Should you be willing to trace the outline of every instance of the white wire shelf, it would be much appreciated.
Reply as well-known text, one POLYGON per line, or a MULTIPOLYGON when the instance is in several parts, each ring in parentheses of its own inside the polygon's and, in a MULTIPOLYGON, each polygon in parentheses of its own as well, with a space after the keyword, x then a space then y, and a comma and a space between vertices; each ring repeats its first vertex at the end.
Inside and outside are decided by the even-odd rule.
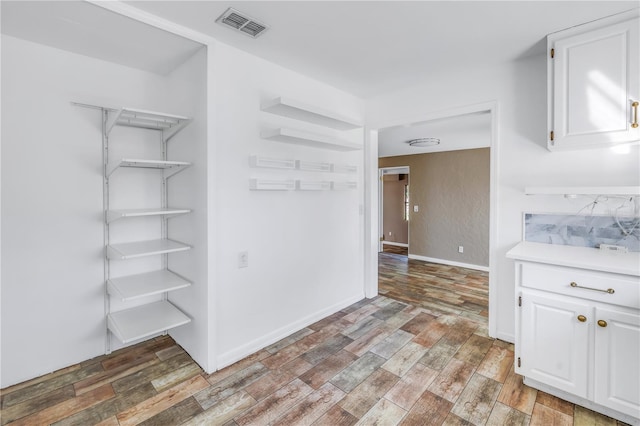
POLYGON ((353 151, 362 149, 362 145, 357 144, 347 141, 331 137, 288 128, 280 128, 261 132, 261 137, 265 139, 281 142, 303 145, 318 148, 328 149, 340 151, 353 151))
POLYGON ((110 223, 119 219, 127 218, 159 216, 170 217, 190 213, 191 209, 137 209, 115 210, 109 210, 107 213, 107 223, 110 223))
POLYGON ((106 173, 108 178, 113 172, 119 168, 144 168, 165 170, 165 176, 168 177, 173 175, 183 170, 191 165, 189 162, 161 160, 135 159, 123 158, 124 159, 115 160, 108 163, 106 173))
POLYGON ((163 134, 163 139, 165 142, 174 136, 188 124, 193 120, 190 118, 176 115, 159 112, 148 111, 130 108, 123 108, 114 112, 110 112, 106 127, 107 134, 109 134, 115 125, 155 130, 160 130, 163 134))
POLYGON ((335 173, 341 173, 348 174, 357 173, 358 169, 359 168, 355 165, 337 164, 332 164, 332 169, 331 171, 335 173))
POLYGON ((150 296, 189 287, 192 282, 168 270, 160 270, 151 272, 121 277, 109 279, 107 282, 107 290, 110 295, 123 301, 128 301, 143 297, 150 296))
POLYGON ((155 335, 167 330, 189 323, 191 319, 168 301, 160 301, 117 312, 110 313, 107 317, 107 325, 109 330, 123 343, 129 343, 137 340, 155 335))
POLYGON ((266 112, 283 116, 339 130, 350 130, 362 127, 361 123, 352 118, 313 106, 285 97, 279 97, 262 104, 261 109, 266 112))
POLYGON ((114 244, 107 246, 107 257, 111 260, 124 260, 141 257, 179 252, 183 251, 190 250, 191 246, 177 241, 166 239, 161 239, 157 240, 152 240, 135 242, 118 244, 114 244))
POLYGON ((352 190, 357 189, 358 184, 357 183, 357 182, 352 181, 346 182, 342 182, 334 181, 333 183, 332 181, 331 189, 334 190, 352 190))
POLYGON ((317 162, 313 162, 302 160, 296 160, 296 166, 298 170, 305 171, 328 172, 332 170, 332 163, 317 162))

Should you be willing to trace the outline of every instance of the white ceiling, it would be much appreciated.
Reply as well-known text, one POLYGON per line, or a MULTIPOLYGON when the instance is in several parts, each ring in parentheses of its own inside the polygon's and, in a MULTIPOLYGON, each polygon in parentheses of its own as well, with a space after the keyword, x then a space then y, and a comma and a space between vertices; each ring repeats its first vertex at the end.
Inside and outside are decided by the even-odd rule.
POLYGON ((467 114, 424 122, 392 127, 380 130, 378 136, 379 157, 384 157, 448 151, 489 147, 491 139, 491 115, 488 111, 481 113, 467 114), (440 145, 429 147, 413 147, 406 144, 409 140, 426 137, 432 137, 440 139, 440 145))
MULTIPOLYGON (((637 7, 638 1, 595 1, 125 1, 127 5, 210 36, 218 40, 361 97, 370 98, 390 91, 418 85, 425 80, 470 65, 487 65, 510 61, 544 52, 546 34, 637 7), (256 40, 214 22, 229 7, 234 7, 271 27, 256 40)), ((161 74, 167 74, 203 46, 197 43, 125 17, 84 1, 2 1, 2 33, 105 60, 161 74)), ((489 145, 489 113, 386 129, 380 132, 379 156, 475 148, 489 145), (404 141, 419 137, 436 137, 442 139, 441 145, 431 148, 409 148, 404 141)))
POLYGON ((221 41, 359 96, 365 98, 400 88, 415 86, 431 76, 473 64, 479 65, 509 61, 544 51, 544 37, 548 34, 579 24, 637 7, 638 1, 603 1, 126 1, 130 5, 212 36, 221 41), (270 26, 268 30, 256 40, 214 22, 229 7, 233 7, 270 26))
POLYGON ((83 1, 10 1, 2 0, 0 4, 1 8, 1 25, 2 33, 19 38, 84 55, 163 75, 168 73, 184 62, 198 50, 202 48, 201 44, 167 32, 83 1))

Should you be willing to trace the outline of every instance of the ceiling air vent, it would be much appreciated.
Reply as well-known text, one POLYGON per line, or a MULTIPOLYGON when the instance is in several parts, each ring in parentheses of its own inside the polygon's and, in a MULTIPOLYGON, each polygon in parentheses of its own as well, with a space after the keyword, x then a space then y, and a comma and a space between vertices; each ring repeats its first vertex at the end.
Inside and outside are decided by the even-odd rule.
POLYGON ((225 25, 242 32, 254 38, 256 38, 269 28, 266 24, 261 23, 245 14, 238 11, 232 8, 229 8, 215 21, 221 24, 225 25))

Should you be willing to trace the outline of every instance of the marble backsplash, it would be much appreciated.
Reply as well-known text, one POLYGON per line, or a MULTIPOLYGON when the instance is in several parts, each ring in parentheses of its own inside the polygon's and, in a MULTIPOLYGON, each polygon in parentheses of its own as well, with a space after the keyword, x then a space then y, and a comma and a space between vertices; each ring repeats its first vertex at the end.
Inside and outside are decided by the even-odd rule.
POLYGON ((640 217, 620 217, 616 218, 611 216, 582 215, 542 214, 524 213, 524 241, 597 248, 602 244, 612 244, 626 247, 631 252, 640 252, 640 217))

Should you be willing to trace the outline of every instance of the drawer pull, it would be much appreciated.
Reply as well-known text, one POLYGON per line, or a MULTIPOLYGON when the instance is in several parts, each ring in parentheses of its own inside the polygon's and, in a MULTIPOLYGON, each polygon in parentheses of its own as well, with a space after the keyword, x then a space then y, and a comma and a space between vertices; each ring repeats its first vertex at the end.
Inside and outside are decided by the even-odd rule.
POLYGON ((582 322, 586 322, 587 320, 586 316, 582 315, 578 315, 577 317, 578 321, 582 322))
POLYGON ((605 320, 598 320, 597 323, 600 327, 607 327, 608 324, 607 323, 605 320))
POLYGON ((571 282, 570 285, 571 287, 576 288, 580 288, 588 290, 603 292, 610 294, 614 294, 615 292, 615 290, 611 288, 606 289, 606 290, 588 287, 583 286, 579 286, 577 283, 573 282, 571 282))

